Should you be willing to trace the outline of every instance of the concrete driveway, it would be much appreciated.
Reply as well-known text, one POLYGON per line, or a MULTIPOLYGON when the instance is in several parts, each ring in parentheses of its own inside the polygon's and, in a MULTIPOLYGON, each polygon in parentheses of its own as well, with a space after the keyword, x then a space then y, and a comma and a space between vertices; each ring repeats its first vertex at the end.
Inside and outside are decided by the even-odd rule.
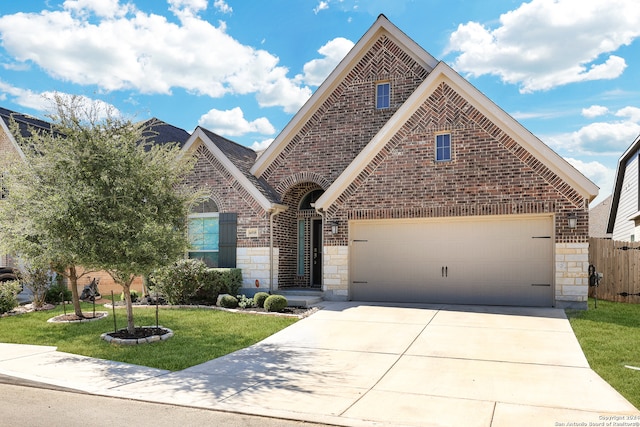
POLYGON ((341 425, 485 426, 507 426, 520 425, 557 426, 569 423, 607 422, 626 415, 639 416, 628 420, 640 421, 640 412, 590 369, 563 311, 558 309, 434 305, 392 306, 353 302, 343 303, 324 302, 321 310, 254 346, 179 372, 170 372, 94 360, 52 351, 3 359, 8 347, 0 344, 0 373, 10 375, 19 371, 21 362, 30 378, 100 394, 341 425), (76 372, 75 380, 64 380, 60 366, 76 372))

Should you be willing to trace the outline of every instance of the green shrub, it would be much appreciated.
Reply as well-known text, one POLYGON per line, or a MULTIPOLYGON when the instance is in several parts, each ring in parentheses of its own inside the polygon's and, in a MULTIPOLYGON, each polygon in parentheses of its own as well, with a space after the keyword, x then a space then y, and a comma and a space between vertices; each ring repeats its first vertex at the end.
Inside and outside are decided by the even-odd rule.
POLYGON ((269 296, 269 294, 265 292, 259 292, 254 295, 253 299, 256 306, 262 308, 264 307, 264 303, 265 301, 269 296))
POLYGON ((238 299, 235 297, 231 295, 223 295, 220 299, 220 306, 226 308, 234 308, 238 307, 238 299))
POLYGON ((23 269, 20 279, 22 285, 31 291, 32 295, 32 302, 35 307, 42 307, 46 301, 46 294, 51 284, 51 278, 48 270, 42 268, 28 267, 28 266, 23 269))
POLYGON ((254 302, 253 298, 249 298, 244 295, 238 295, 237 300, 238 298, 238 307, 242 308, 242 309, 255 307, 254 306, 254 302))
POLYGON ((57 304, 63 301, 70 301, 72 298, 72 293, 70 289, 64 283, 61 276, 58 276, 56 281, 50 286, 46 292, 45 297, 45 301, 50 304, 57 304))
POLYGON ((237 295, 242 283, 242 278, 241 269, 221 268, 210 268, 206 270, 203 286, 197 296, 200 301, 216 302, 218 295, 223 294, 237 295))
POLYGON ((12 310, 19 305, 17 298, 18 293, 20 293, 21 287, 20 282, 11 280, 13 281, 0 282, 0 314, 7 312, 12 310))
POLYGON ((200 289, 204 286, 207 272, 207 268, 203 261, 194 259, 182 259, 170 266, 161 268, 153 272, 149 277, 149 281, 153 283, 154 292, 159 292, 166 299, 169 304, 183 304, 188 303, 190 299, 196 295, 200 289))
POLYGON ((287 305, 287 298, 281 295, 270 295, 264 302, 264 307, 266 311, 271 312, 282 312, 287 305))

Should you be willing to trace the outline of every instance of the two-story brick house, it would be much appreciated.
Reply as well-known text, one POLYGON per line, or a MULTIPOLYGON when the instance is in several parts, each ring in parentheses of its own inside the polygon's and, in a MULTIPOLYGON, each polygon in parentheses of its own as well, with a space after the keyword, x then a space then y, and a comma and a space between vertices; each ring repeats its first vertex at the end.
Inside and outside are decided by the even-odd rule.
POLYGON ((586 308, 588 249, 588 204, 599 193, 596 186, 443 62, 439 62, 381 15, 268 148, 261 155, 198 127, 183 149, 199 157, 193 179, 209 187, 211 198, 192 219, 193 256, 208 259, 212 265, 242 267, 246 287, 275 291, 290 288, 317 289, 327 299, 575 307, 586 308))

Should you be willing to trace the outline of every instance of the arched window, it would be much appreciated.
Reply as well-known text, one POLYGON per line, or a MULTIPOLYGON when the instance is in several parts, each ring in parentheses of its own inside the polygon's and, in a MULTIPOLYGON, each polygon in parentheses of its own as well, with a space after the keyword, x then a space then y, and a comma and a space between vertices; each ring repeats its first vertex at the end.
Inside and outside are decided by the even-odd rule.
POLYGON ((317 190, 313 190, 303 197, 301 201, 299 206, 299 210, 307 210, 314 209, 313 205, 320 197, 324 192, 324 190, 319 189, 317 190))

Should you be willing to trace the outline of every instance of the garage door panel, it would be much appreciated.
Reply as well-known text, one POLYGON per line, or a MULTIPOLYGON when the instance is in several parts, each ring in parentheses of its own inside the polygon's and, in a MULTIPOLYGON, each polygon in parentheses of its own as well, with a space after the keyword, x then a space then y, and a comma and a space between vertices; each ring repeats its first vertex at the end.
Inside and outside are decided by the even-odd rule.
POLYGON ((551 306, 553 302, 552 280, 553 276, 553 218, 549 216, 537 217, 517 217, 465 218, 430 220, 410 220, 358 221, 350 224, 351 242, 351 261, 350 270, 352 299, 361 300, 474 304, 551 306))

